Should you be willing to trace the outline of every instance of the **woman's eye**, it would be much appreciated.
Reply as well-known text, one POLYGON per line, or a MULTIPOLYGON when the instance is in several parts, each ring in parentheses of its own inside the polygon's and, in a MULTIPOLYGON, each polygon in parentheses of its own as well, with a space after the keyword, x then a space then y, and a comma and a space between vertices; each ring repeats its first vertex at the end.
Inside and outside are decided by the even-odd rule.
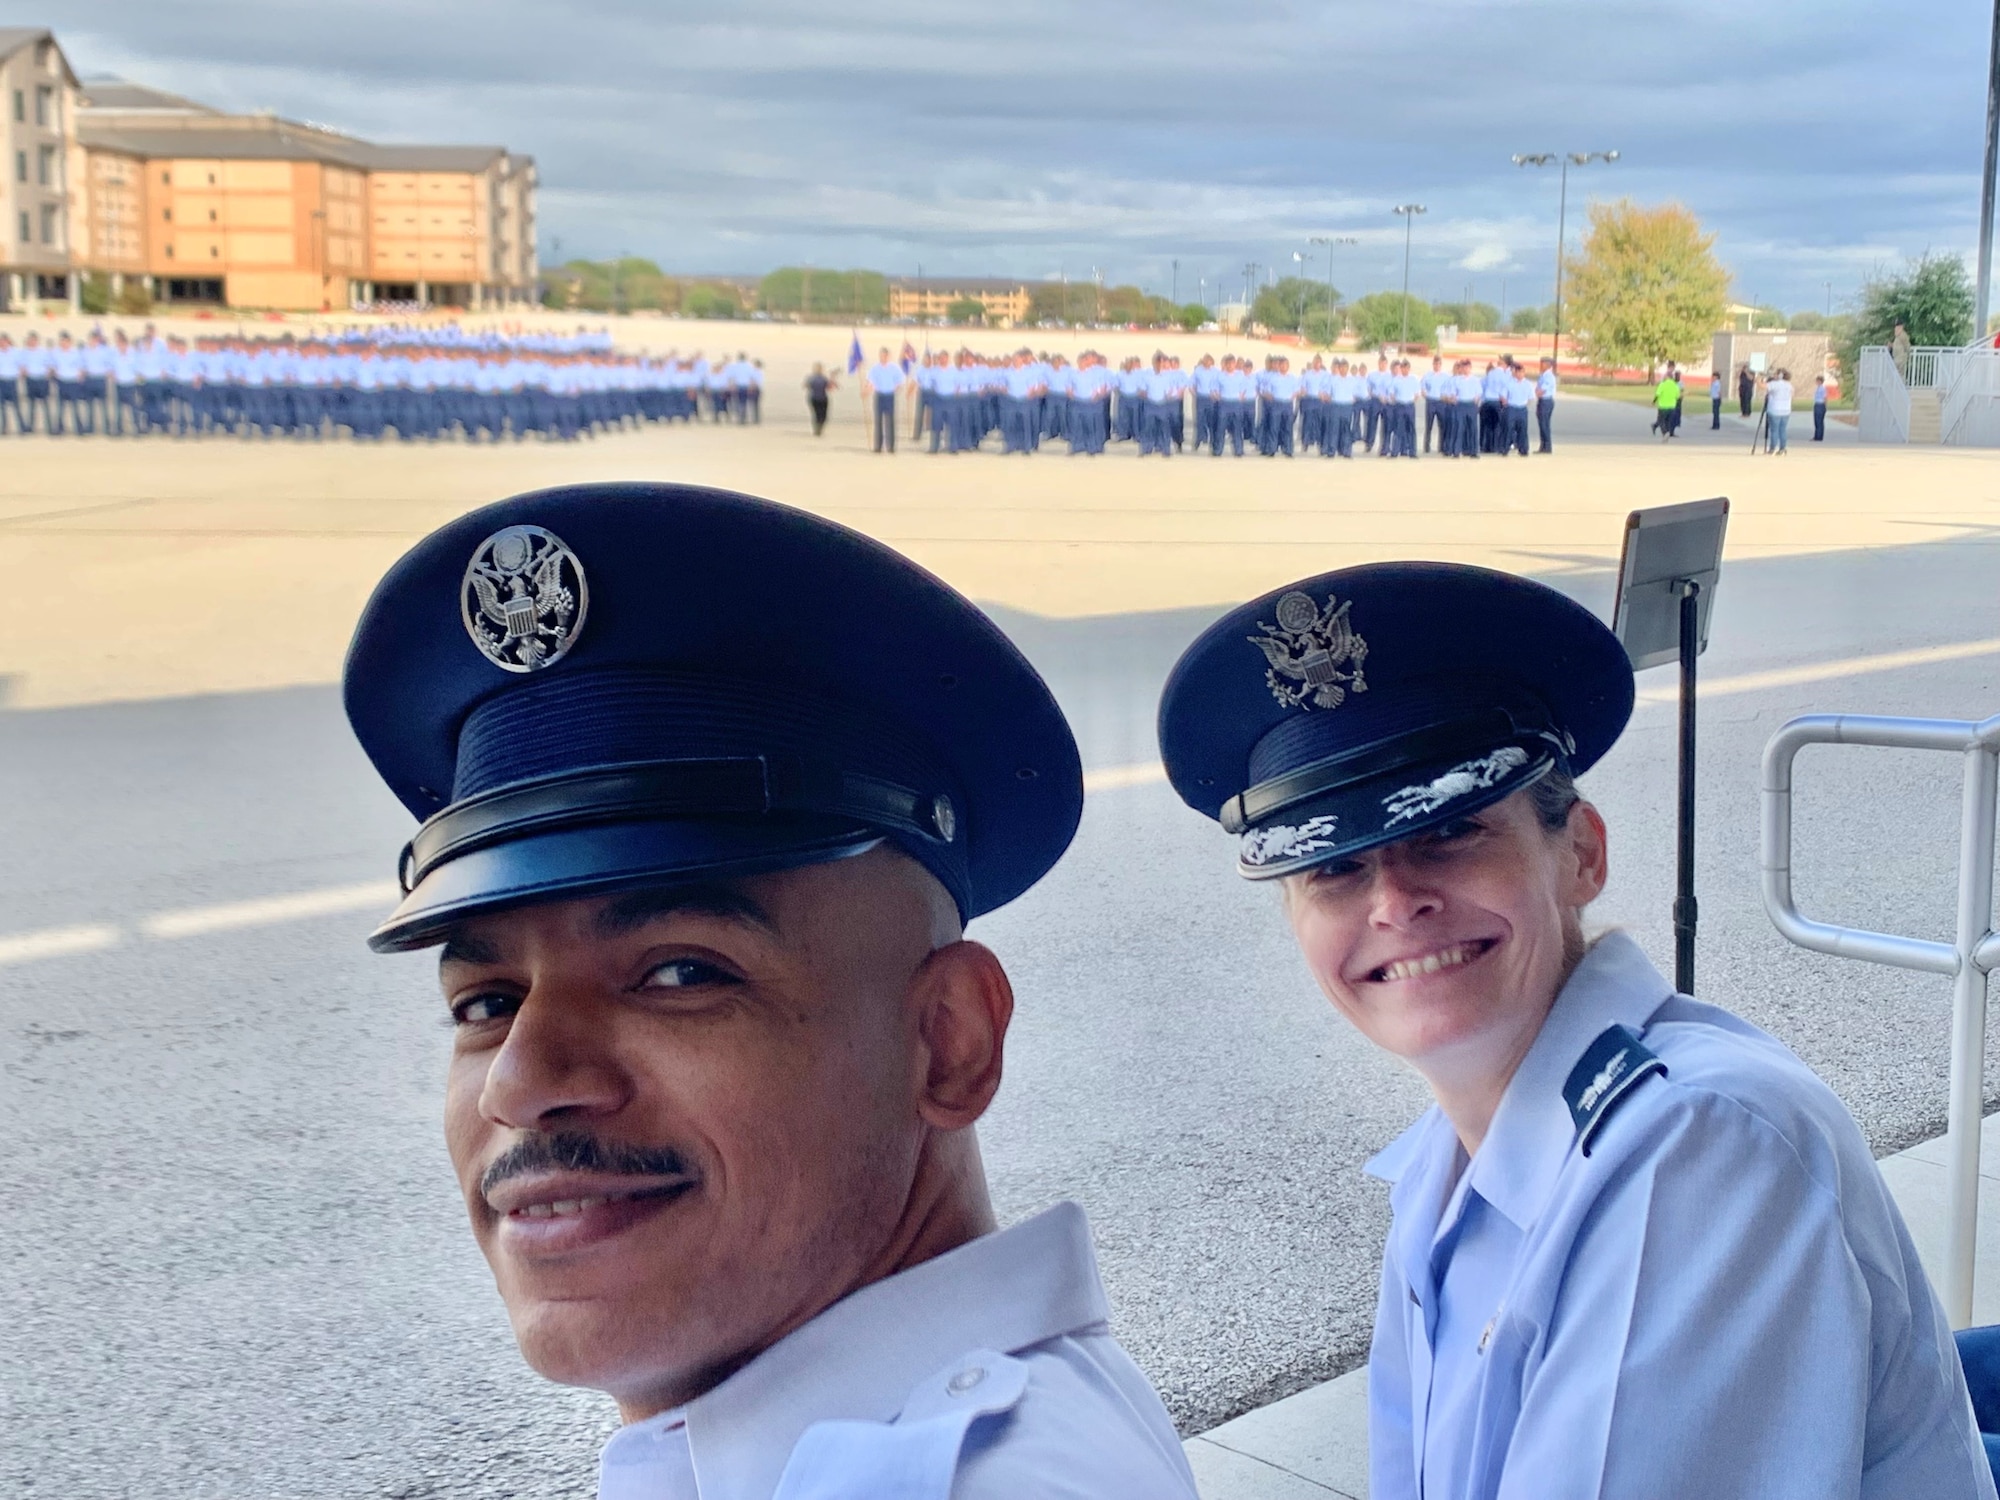
POLYGON ((650 970, 642 983, 645 988, 680 988, 716 984, 732 984, 737 982, 736 976, 711 963, 696 958, 677 958, 663 963, 650 970))
POLYGON ((1433 842, 1446 843, 1461 840, 1480 831, 1482 826, 1473 817, 1451 819, 1433 830, 1432 836, 1433 842))
POLYGON ((1352 876, 1360 872, 1362 866, 1360 861, 1351 859, 1334 861, 1314 867, 1312 874, 1315 881, 1339 879, 1352 876))
POLYGON ((476 1025, 510 1017, 518 1010, 520 1002, 516 997, 499 994, 480 994, 455 1002, 451 1008, 451 1017, 455 1025, 476 1025))

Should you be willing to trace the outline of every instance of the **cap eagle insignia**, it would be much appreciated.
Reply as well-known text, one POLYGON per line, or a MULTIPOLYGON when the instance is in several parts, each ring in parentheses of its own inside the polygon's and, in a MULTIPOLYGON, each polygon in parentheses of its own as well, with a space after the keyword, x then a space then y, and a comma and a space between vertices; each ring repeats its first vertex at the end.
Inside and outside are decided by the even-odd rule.
POLYGON ((1261 649, 1268 663, 1266 682, 1275 698, 1286 707, 1333 709, 1350 694, 1368 690, 1363 670, 1368 648, 1365 639, 1354 630, 1348 617, 1352 602, 1338 603, 1334 595, 1328 595, 1324 611, 1303 591, 1290 591, 1277 601, 1275 625, 1258 622, 1259 635, 1245 638, 1261 649))
POLYGON ((560 539, 542 528, 524 525, 507 528, 482 542, 469 564, 462 585, 462 615, 467 631, 485 656, 506 671, 526 673, 548 667, 565 655, 580 634, 589 598, 581 563, 560 539))

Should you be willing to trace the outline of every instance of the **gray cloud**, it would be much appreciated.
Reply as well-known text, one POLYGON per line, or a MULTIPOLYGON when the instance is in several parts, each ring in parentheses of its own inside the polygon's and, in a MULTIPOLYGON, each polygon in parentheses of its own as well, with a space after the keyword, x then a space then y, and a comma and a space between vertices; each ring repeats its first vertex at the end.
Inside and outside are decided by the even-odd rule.
POLYGON ((1289 269, 1312 233, 1355 233, 1363 243, 1336 251, 1335 281, 1355 292, 1399 283, 1403 236, 1389 206, 1411 198, 1429 206, 1413 234, 1413 285, 1433 295, 1539 300, 1550 293, 1556 200, 1554 173, 1515 170, 1510 152, 1617 146, 1622 161, 1571 175, 1571 228, 1594 196, 1684 201, 1708 223, 1743 295, 1800 307, 1848 295, 1873 266, 1930 248, 1968 252, 1974 243, 1988 40, 1980 7, 1887 7, 1858 0, 1644 7, 1626 0, 1411 0, 1397 5, 1024 0, 1002 7, 881 0, 865 8, 754 0, 724 8, 603 0, 553 7, 516 0, 358 0, 338 8, 195 0, 172 8, 121 0, 66 0, 59 33, 80 70, 118 73, 234 109, 271 108, 385 140, 498 141, 541 161, 545 254, 643 253, 679 270, 759 270, 787 262, 1023 275, 1103 273, 1165 290, 1177 258, 1181 291, 1237 283, 1247 260, 1289 269))

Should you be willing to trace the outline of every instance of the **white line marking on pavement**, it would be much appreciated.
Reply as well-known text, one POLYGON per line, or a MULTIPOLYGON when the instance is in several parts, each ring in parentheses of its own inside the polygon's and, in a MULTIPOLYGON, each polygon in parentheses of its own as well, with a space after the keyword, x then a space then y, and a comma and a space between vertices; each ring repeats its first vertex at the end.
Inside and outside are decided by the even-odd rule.
POLYGON ((364 909, 388 910, 399 899, 400 891, 395 882, 375 881, 218 905, 165 912, 143 919, 138 927, 148 938, 173 939, 364 909))
MULTIPOLYGON (((2000 654, 2000 637, 1869 655, 1702 680, 1697 685, 1701 697, 1737 694, 1819 682, 1907 667, 1927 665, 2000 654)), ((1646 688, 1637 695, 1642 703, 1677 703, 1677 686, 1646 688)))
MULTIPOLYGON (((138 920, 135 931, 146 938, 170 940, 363 910, 386 910, 398 899, 399 890, 392 881, 373 881, 230 903, 166 911, 138 920)), ((2000 654, 2000 638, 1989 638, 1705 679, 1699 688, 1704 697, 1726 696, 2000 654)), ((130 934, 118 925, 100 922, 0 935, 0 967, 98 951, 120 945, 130 934)), ((1157 760, 1094 768, 1083 775, 1087 795, 1164 782, 1165 769, 1157 760)), ((1640 703, 1669 705, 1677 701, 1677 687, 1658 687, 1639 692, 1640 703)))
POLYGON ((0 936, 0 966, 83 953, 114 946, 122 940, 122 934, 117 927, 107 924, 87 924, 0 936))

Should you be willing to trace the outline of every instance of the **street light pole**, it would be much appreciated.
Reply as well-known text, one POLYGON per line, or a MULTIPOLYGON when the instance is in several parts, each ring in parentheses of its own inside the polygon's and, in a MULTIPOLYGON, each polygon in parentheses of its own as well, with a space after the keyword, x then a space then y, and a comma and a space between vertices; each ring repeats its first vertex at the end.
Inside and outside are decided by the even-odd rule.
POLYGON ((1406 224, 1406 241, 1402 301, 1402 329, 1399 352, 1406 351, 1408 340, 1410 259, 1414 217, 1428 211, 1423 204, 1407 203, 1394 207, 1393 212, 1404 217, 1406 224))
POLYGON ((1996 168, 2000 163, 2000 0, 1996 0, 1990 50, 1986 148, 1984 158, 1976 287, 1974 341, 1985 341, 1989 310, 1996 168))
POLYGON ((1335 294, 1333 271, 1334 247, 1355 245, 1359 240, 1353 236, 1314 236, 1309 239, 1311 244, 1325 247, 1327 255, 1327 280, 1329 323, 1329 349, 1337 342, 1339 328, 1333 325, 1335 294))
POLYGON ((1560 165, 1559 219, 1555 285, 1554 326, 1552 337, 1552 357, 1560 370, 1560 339, 1565 242, 1566 238, 1566 183, 1568 167, 1573 164, 1582 167, 1594 160, 1601 160, 1607 164, 1619 160, 1620 152, 1614 149, 1605 151, 1554 153, 1514 154, 1511 159, 1517 167, 1528 166, 1541 167, 1554 163, 1560 165))

